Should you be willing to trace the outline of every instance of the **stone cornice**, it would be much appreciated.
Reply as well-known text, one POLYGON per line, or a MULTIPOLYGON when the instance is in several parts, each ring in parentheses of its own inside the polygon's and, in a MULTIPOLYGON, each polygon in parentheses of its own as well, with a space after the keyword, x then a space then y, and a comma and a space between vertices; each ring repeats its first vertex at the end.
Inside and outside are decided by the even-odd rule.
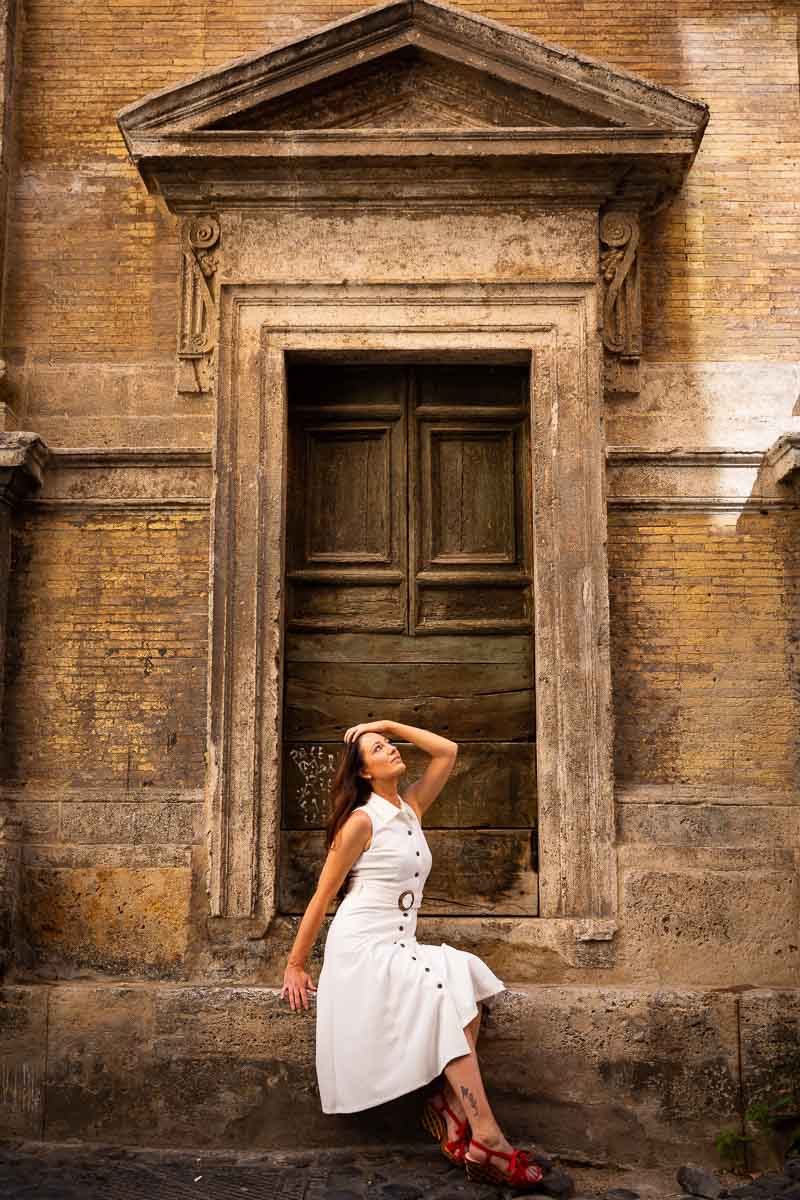
POLYGON ((632 465, 678 467, 760 467, 766 458, 762 451, 739 450, 723 447, 677 447, 658 449, 634 446, 617 446, 609 445, 606 451, 606 456, 609 467, 618 467, 632 465))
POLYGON ((41 486, 45 467, 50 453, 46 444, 37 434, 29 432, 0 433, 0 504, 12 507, 28 493, 41 486))
POLYGON ((206 467, 212 464, 212 449, 205 447, 174 447, 162 446, 122 447, 74 447, 54 448, 50 451, 55 469, 72 467, 104 469, 110 467, 206 467))

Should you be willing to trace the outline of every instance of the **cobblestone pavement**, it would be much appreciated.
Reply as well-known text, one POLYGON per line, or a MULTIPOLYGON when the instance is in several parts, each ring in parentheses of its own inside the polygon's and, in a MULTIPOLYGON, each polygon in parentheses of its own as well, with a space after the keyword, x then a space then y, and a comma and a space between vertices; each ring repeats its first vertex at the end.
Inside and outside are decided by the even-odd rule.
MULTIPOLYGON (((331 1150, 300 1153, 237 1152, 123 1149, 119 1147, 0 1141, 0 1199, 17 1200, 192 1200, 423 1200, 509 1200, 514 1191, 467 1182, 462 1168, 452 1166, 436 1148, 385 1147, 381 1151, 331 1150)), ((673 1172, 639 1172, 560 1164, 556 1168, 569 1173, 575 1186, 575 1200, 678 1200, 683 1194, 673 1172)), ((554 1184, 564 1183, 563 1174, 554 1176, 554 1184)))

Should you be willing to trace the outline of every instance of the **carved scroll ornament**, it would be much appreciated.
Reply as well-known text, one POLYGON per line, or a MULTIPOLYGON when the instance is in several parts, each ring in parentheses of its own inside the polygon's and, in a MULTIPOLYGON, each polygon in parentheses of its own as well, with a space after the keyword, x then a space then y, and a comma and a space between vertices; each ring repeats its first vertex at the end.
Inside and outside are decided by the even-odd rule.
POLYGON ((217 292, 215 277, 219 266, 219 249, 220 227, 218 219, 211 215, 189 217, 185 222, 181 234, 182 246, 181 282, 178 340, 178 366, 177 389, 179 394, 198 395, 211 392, 213 386, 211 365, 216 338, 217 292))
POLYGON ((611 211, 602 216, 600 227, 600 269, 604 290, 603 313, 603 336, 606 364, 606 391, 613 393, 630 394, 639 390, 638 368, 641 351, 641 309, 639 267, 639 223, 637 214, 611 211))

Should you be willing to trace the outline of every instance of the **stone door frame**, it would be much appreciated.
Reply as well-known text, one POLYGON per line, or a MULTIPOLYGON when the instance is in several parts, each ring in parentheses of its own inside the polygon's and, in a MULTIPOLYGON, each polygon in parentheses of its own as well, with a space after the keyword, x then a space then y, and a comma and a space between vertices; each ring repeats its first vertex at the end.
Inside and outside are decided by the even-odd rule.
POLYGON ((350 285, 339 283, 224 283, 220 289, 217 416, 213 529, 208 799, 210 917, 250 924, 263 936, 276 913, 280 838, 287 405, 286 363, 291 355, 337 359, 439 361, 468 358, 528 360, 531 365, 531 443, 533 488, 534 626, 539 828, 540 910, 536 923, 555 921, 579 942, 611 939, 616 906, 601 340, 598 331, 596 284, 384 283, 350 285))

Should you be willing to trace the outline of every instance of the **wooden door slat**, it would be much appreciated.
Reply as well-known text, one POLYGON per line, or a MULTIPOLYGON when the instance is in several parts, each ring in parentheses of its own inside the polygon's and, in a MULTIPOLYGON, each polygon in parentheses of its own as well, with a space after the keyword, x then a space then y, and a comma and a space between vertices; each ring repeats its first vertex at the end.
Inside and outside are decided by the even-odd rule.
POLYGON ((396 664, 406 662, 439 664, 472 662, 481 663, 502 663, 524 665, 530 658, 530 638, 525 635, 468 635, 454 636, 433 635, 422 639, 388 634, 376 634, 367 639, 362 636, 344 633, 338 635, 288 634, 285 640, 284 658, 287 663, 312 662, 327 662, 368 663, 373 666, 382 663, 396 664))
MULTIPOLYGON (((536 824, 536 779, 535 744, 531 742, 461 743, 454 769, 442 791, 423 817, 424 828, 530 828, 536 824)), ((306 830, 323 828, 328 818, 330 789, 343 748, 341 739, 334 742, 309 742, 284 743, 283 766, 283 807, 282 826, 287 829, 306 830)), ((399 782, 400 795, 404 795, 408 787, 423 774, 429 760, 425 753, 411 743, 395 742, 408 769, 399 782)))
MULTIPOLYGON (((493 830, 426 831, 434 863, 424 889, 420 915, 536 915, 538 883, 531 850, 532 835, 529 831, 493 830)), ((284 832, 281 839, 280 908, 285 913, 302 913, 313 895, 326 854, 324 836, 321 832, 284 832)))

